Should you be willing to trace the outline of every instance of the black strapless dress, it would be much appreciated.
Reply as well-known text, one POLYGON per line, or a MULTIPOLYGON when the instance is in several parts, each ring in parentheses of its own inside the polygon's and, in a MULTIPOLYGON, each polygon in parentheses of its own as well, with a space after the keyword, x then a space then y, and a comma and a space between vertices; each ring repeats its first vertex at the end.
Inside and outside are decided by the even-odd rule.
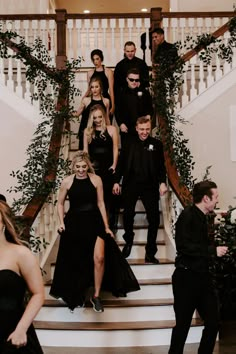
POLYGON ((30 326, 27 332, 27 345, 18 349, 9 342, 7 342, 7 339, 11 333, 15 330, 17 324, 22 316, 25 308, 24 305, 24 300, 26 289, 26 284, 23 278, 13 271, 6 269, 0 271, 0 354, 10 354, 14 353, 25 354, 43 354, 42 350, 35 332, 33 325, 30 326))
POLYGON ((95 243, 98 236, 105 240, 105 271, 102 289, 110 291, 116 296, 125 296, 127 292, 139 290, 139 285, 128 263, 121 253, 114 239, 105 233, 104 227, 101 215, 97 205, 97 191, 89 177, 85 179, 77 179, 76 176, 68 193, 70 204, 70 208, 65 217, 65 232, 62 233, 61 237, 50 295, 64 300, 69 308, 73 310, 75 307, 83 305, 87 291, 94 281, 94 263, 93 258, 95 243))

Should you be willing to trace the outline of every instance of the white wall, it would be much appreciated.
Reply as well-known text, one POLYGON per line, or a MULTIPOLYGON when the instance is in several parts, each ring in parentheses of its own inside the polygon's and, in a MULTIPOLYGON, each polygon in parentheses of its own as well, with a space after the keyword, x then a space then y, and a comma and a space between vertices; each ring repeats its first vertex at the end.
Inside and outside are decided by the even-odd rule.
POLYGON ((44 14, 48 13, 49 7, 49 0, 0 0, 0 13, 3 14, 40 14, 40 13, 44 14))
POLYGON ((217 11, 233 11, 233 6, 236 1, 234 0, 207 0, 203 1, 189 0, 170 0, 170 5, 171 11, 176 12, 186 12, 191 11, 198 12, 217 11))
POLYGON ((190 123, 182 127, 185 135, 189 140, 189 147, 196 163, 194 175, 198 180, 201 180, 204 174, 206 167, 212 165, 210 172, 210 178, 216 182, 218 186, 220 194, 220 201, 218 206, 223 209, 226 209, 230 205, 236 206, 236 182, 236 161, 231 161, 232 153, 232 148, 236 148, 232 145, 231 132, 232 111, 236 113, 235 105, 236 89, 236 84, 196 114, 190 118, 190 123))
POLYGON ((16 199, 16 194, 14 193, 9 194, 7 191, 8 188, 16 184, 16 180, 11 177, 10 174, 13 170, 23 170, 23 166, 26 161, 26 150, 29 145, 36 127, 38 123, 39 119, 38 115, 34 108, 8 91, 5 87, 0 86, 1 95, 0 98, 1 125, 0 134, 0 164, 1 168, 0 177, 0 193, 5 195, 10 205, 15 197, 16 199))

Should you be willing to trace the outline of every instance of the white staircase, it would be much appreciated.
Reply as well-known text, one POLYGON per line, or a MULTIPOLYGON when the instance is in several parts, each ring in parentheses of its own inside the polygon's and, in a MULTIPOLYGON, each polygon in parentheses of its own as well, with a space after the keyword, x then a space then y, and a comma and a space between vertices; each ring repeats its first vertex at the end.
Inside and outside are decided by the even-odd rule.
MULTIPOLYGON (((137 213, 135 217, 135 239, 131 254, 128 260, 140 284, 141 290, 129 294, 124 298, 116 298, 108 293, 101 293, 105 309, 104 313, 95 313, 89 303, 83 308, 76 308, 73 313, 65 306, 64 302, 53 298, 49 295, 50 281, 45 285, 46 300, 45 304, 39 313, 35 321, 38 336, 42 346, 73 347, 125 347, 166 345, 170 343, 171 330, 174 325, 173 299, 171 283, 171 276, 174 269, 173 261, 166 259, 165 238, 165 232, 162 225, 158 232, 158 251, 157 256, 160 260, 160 265, 144 264, 144 250, 146 239, 147 223, 142 204, 137 202, 137 213)), ((201 328, 199 320, 194 319, 188 338, 189 343, 199 342, 201 328)), ((118 244, 123 248, 122 227, 121 222, 116 238, 118 244)), ((52 273, 54 267, 52 263, 52 273)))

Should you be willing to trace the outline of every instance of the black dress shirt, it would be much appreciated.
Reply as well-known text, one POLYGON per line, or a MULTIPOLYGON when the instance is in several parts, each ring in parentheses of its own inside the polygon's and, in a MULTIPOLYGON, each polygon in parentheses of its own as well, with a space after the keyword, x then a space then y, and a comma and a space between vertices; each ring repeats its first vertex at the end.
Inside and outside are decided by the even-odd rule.
POLYGON ((216 248, 214 245, 210 245, 208 234, 207 220, 206 216, 196 205, 192 205, 185 208, 180 215, 176 223, 175 242, 176 243, 177 255, 175 263, 177 268, 186 268, 196 272, 208 272, 209 268, 209 257, 216 254, 216 248))

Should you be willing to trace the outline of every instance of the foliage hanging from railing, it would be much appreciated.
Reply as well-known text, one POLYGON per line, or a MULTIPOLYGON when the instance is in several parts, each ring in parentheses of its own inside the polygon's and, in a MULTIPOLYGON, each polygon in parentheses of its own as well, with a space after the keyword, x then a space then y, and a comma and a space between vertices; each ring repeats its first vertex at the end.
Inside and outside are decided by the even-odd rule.
MULTIPOLYGON (((57 129, 57 122, 63 122, 65 125, 71 117, 74 110, 73 104, 75 95, 80 95, 80 90, 74 87, 74 79, 75 71, 80 67, 81 58, 66 63, 66 68, 62 70, 58 70, 51 64, 51 59, 47 50, 40 39, 36 39, 32 47, 27 46, 24 39, 14 32, 8 31, 2 33, 0 27, 0 58, 14 58, 22 61, 26 68, 26 79, 36 87, 31 99, 39 102, 41 120, 35 132, 30 145, 27 150, 27 159, 26 163, 23 167, 23 171, 13 171, 11 174, 17 181, 16 185, 10 188, 9 192, 20 193, 21 197, 19 199, 15 199, 12 206, 14 211, 18 213, 29 203, 32 197, 43 196, 47 197, 49 193, 55 190, 63 177, 68 171, 70 161, 64 159, 62 155, 56 153, 62 146, 54 146, 50 151, 49 146, 52 134, 58 134, 57 129), (55 173, 58 177, 54 179, 48 178, 51 173, 55 173), (14 49, 13 53, 9 52, 9 48, 14 49), (59 96, 59 102, 56 101, 59 96)), ((67 130, 64 134, 70 134, 67 130)))
MULTIPOLYGON (((179 175, 180 181, 180 185, 184 185, 191 190, 195 181, 193 177, 193 173, 195 162, 188 146, 189 140, 185 138, 183 132, 177 128, 177 124, 187 124, 176 112, 178 96, 183 83, 183 75, 185 71, 184 66, 185 62, 184 57, 180 56, 173 65, 173 58, 168 56, 157 65, 153 65, 153 82, 152 86, 155 105, 157 113, 165 122, 165 126, 160 128, 160 134, 165 143, 164 147, 171 159, 172 163, 176 165, 179 175)), ((185 42, 177 42, 174 44, 179 53, 188 50, 194 50, 197 54, 199 51, 199 58, 204 64, 209 65, 213 59, 213 54, 231 64, 236 44, 236 16, 229 21, 228 27, 229 35, 226 43, 223 38, 216 38, 211 34, 203 34, 196 37, 196 39, 187 36, 185 42)))

